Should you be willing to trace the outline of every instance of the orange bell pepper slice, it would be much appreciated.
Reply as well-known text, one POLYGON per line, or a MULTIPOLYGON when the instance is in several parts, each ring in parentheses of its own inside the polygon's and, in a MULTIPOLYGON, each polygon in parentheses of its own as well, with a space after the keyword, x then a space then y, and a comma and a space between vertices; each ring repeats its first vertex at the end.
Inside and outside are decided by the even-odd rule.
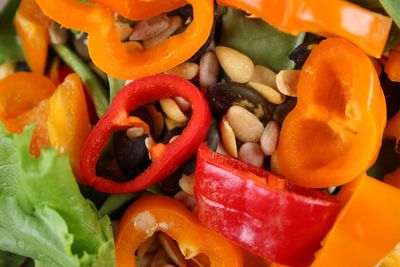
POLYGON ((218 0, 219 3, 229 6, 244 10, 261 19, 271 24, 275 27, 290 34, 296 35, 302 32, 310 32, 328 37, 337 36, 345 38, 357 45, 371 56, 379 58, 383 52, 390 29, 392 21, 390 17, 384 16, 360 7, 347 1, 337 0, 326 0, 322 1, 312 0, 249 0, 218 0))
POLYGON ((81 177, 79 164, 80 160, 80 153, 84 143, 91 130, 86 102, 83 87, 77 74, 70 74, 56 90, 49 100, 49 112, 47 120, 47 125, 49 136, 51 146, 56 148, 63 152, 67 152, 75 175, 75 176, 79 182, 81 177))
POLYGON ((324 41, 313 49, 301 72, 298 87, 298 101, 296 106, 289 114, 283 122, 279 143, 275 156, 279 167, 285 177, 297 184, 307 187, 319 188, 342 185, 356 178, 365 172, 374 162, 378 154, 386 121, 386 104, 374 66, 366 55, 359 49, 346 40, 333 38, 324 41))
POLYGON ((110 0, 96 0, 92 2, 98 3, 102 5, 110 8, 125 18, 133 20, 140 20, 155 16, 167 12, 174 10, 183 6, 187 4, 187 1, 183 0, 167 0, 169 1, 161 0, 152 0, 148 1, 138 0, 124 0, 120 1, 110 0))
POLYGON ((196 53, 207 40, 212 28, 214 15, 213 4, 213 0, 188 0, 187 2, 193 6, 194 19, 183 33, 171 37, 167 40, 144 51, 128 52, 120 41, 114 23, 114 11, 97 3, 93 3, 88 5, 75 0, 36 0, 44 13, 65 27, 83 31, 89 33, 88 46, 90 55, 94 63, 101 69, 110 75, 122 79, 135 79, 163 72, 172 68, 187 60, 196 53))
POLYGON ((25 57, 29 66, 33 72, 40 74, 44 73, 47 58, 49 41, 48 30, 51 20, 45 16, 34 0, 22 0, 14 17, 14 24, 18 35, 21 41, 25 57))
POLYGON ((41 147, 48 146, 49 142, 46 121, 48 114, 48 103, 47 99, 56 89, 55 85, 47 78, 41 75, 33 73, 18 72, 8 76, 0 81, 0 120, 11 133, 21 133, 26 125, 32 124, 36 125, 30 146, 30 151, 32 155, 39 156, 41 147))
POLYGON ((335 267, 374 266, 391 251, 400 240, 400 190, 370 177, 363 175, 351 183, 344 186, 337 197, 346 204, 338 216, 335 224, 323 241, 321 250, 316 254, 316 258, 311 267, 335 267))
POLYGON ((180 250, 186 259, 190 259, 202 253, 208 256, 212 266, 225 267, 232 267, 243 266, 242 250, 231 243, 218 234, 202 225, 195 216, 188 211, 178 200, 162 196, 150 195, 152 196, 145 196, 133 203, 124 214, 120 222, 116 238, 116 247, 117 267, 131 266, 136 267, 135 252, 141 243, 158 231, 161 231, 177 241, 180 250))
POLYGON ((400 53, 394 50, 390 52, 389 55, 388 59, 385 64, 384 70, 390 80, 394 82, 400 82, 400 53))

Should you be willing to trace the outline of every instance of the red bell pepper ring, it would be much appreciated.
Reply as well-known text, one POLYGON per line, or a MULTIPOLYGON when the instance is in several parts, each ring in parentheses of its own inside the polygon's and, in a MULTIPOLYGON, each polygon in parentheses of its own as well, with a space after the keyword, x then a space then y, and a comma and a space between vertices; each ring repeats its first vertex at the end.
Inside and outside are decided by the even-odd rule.
POLYGON ((197 200, 197 211, 199 219, 202 223, 220 233, 229 239, 256 254, 278 263, 293 266, 304 266, 312 262, 315 253, 320 247, 320 243, 331 228, 342 205, 338 200, 317 190, 302 188, 289 183, 286 179, 280 178, 264 170, 229 157, 210 151, 204 143, 198 149, 194 192, 197 200))
POLYGON ((89 185, 103 192, 119 194, 141 191, 155 184, 172 173, 177 169, 196 152, 197 148, 205 139, 211 120, 211 116, 208 105, 205 98, 199 90, 187 80, 171 75, 157 75, 136 80, 123 88, 116 96, 109 110, 99 121, 90 134, 81 152, 81 169, 84 182, 89 185), (152 161, 151 165, 142 173, 132 180, 125 182, 118 182, 102 177, 96 175, 96 164, 103 149, 106 145, 112 132, 123 130, 130 127, 139 125, 147 129, 146 124, 136 117, 129 116, 129 113, 143 105, 164 98, 169 98, 179 95, 191 103, 192 113, 190 120, 180 136, 170 143, 166 145, 159 143, 152 146, 149 150, 152 161))

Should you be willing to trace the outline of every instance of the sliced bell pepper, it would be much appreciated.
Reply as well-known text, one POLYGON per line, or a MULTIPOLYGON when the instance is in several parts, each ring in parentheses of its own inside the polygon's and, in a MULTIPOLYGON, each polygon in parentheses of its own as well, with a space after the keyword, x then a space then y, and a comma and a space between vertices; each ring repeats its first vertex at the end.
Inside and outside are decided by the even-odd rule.
POLYGON ((340 203, 335 198, 316 190, 303 188, 292 185, 285 179, 280 178, 264 170, 212 151, 204 143, 198 148, 195 176, 195 184, 194 191, 197 202, 197 213, 201 222, 238 244, 252 252, 273 261, 283 264, 298 266, 304 266, 312 261, 314 252, 320 248, 320 242, 331 228, 340 209, 340 203))
POLYGON ((400 82, 400 52, 392 50, 389 54, 388 59, 385 64, 384 70, 390 80, 394 82, 400 82))
POLYGON ((39 156, 41 147, 49 145, 49 142, 46 121, 48 113, 48 103, 47 98, 55 92, 56 87, 49 79, 41 75, 33 73, 18 72, 8 76, 0 81, 0 120, 11 133, 21 133, 26 125, 32 124, 36 125, 31 142, 30 151, 34 156, 39 156))
POLYGON ((112 193, 124 193, 140 191, 158 182, 172 173, 191 156, 196 152, 197 148, 206 137, 211 120, 209 108, 205 98, 195 86, 186 80, 172 75, 156 75, 136 80, 126 86, 118 92, 109 110, 99 121, 90 134, 82 150, 81 161, 81 169, 83 177, 85 183, 101 191, 112 193), (138 125, 145 128, 145 123, 138 119, 128 114, 143 105, 157 100, 163 98, 169 98, 179 95, 191 103, 192 114, 187 126, 183 131, 181 135, 172 142, 166 145, 159 143, 152 146, 149 150, 152 159, 152 163, 147 170, 132 180, 125 182, 118 182, 102 177, 96 175, 96 164, 102 150, 106 145, 113 131, 123 130, 130 127, 138 125))
POLYGON ((49 112, 47 120, 48 133, 51 146, 56 148, 63 152, 67 152, 75 175, 78 181, 81 181, 80 163, 80 153, 84 143, 91 130, 83 86, 77 74, 70 74, 57 89, 50 99, 49 108, 49 112))
MULTIPOLYGON (((214 15, 212 0, 188 0, 187 2, 193 6, 194 17, 193 20, 184 32, 173 36, 164 42, 153 47, 143 52, 128 52, 124 47, 120 41, 114 23, 114 11, 97 3, 93 3, 88 5, 75 0, 36 0, 44 13, 65 27, 87 32, 89 34, 88 47, 90 55, 94 63, 101 69, 111 76, 122 79, 134 79, 160 73, 174 67, 187 60, 196 53, 207 40, 212 28, 214 15)), ((119 7, 120 5, 112 4, 119 7)))
POLYGON ((344 39, 333 39, 323 41, 313 49, 301 72, 298 87, 298 101, 295 107, 284 120, 277 150, 275 156, 279 167, 284 176, 296 184, 307 187, 319 188, 342 185, 356 178, 366 171, 374 162, 378 154, 386 121, 386 108, 385 99, 374 66, 366 55, 359 49, 344 39))
POLYGON ((391 18, 368 10, 360 7, 347 1, 337 0, 326 0, 322 1, 310 0, 260 0, 256 1, 252 0, 218 0, 219 3, 247 11, 256 17, 258 17, 271 24, 275 27, 290 34, 296 35, 302 32, 310 32, 328 37, 337 36, 345 38, 357 45, 368 54, 379 59, 383 51, 390 31, 392 20, 391 18))
POLYGON ((24 55, 31 70, 36 73, 40 74, 44 74, 47 57, 49 38, 48 30, 51 20, 45 16, 34 0, 21 0, 21 2, 14 17, 14 24, 18 35, 22 44, 24 55))
POLYGON ((107 0, 96 0, 92 2, 98 3, 102 5, 110 8, 125 18, 133 20, 140 20, 152 17, 167 12, 174 10, 183 6, 187 4, 188 2, 184 0, 167 0, 169 1, 161 0, 153 0, 149 1, 137 0, 125 0, 121 1, 107 0))
POLYGON ((121 219, 117 233, 116 244, 117 266, 136 266, 135 252, 141 243, 158 231, 162 231, 177 241, 180 250, 186 259, 190 259, 202 253, 208 256, 212 266, 225 267, 236 267, 243 266, 241 250, 224 238, 201 224, 193 214, 192 214, 177 200, 163 196, 156 196, 152 195, 143 197, 136 201, 130 206, 121 219))
POLYGON ((344 186, 339 193, 338 198, 346 204, 338 216, 335 224, 322 243, 322 248, 316 255, 316 261, 310 266, 315 267, 333 267, 376 266, 382 258, 391 251, 400 240, 400 190, 370 177, 363 175, 356 180, 344 186))

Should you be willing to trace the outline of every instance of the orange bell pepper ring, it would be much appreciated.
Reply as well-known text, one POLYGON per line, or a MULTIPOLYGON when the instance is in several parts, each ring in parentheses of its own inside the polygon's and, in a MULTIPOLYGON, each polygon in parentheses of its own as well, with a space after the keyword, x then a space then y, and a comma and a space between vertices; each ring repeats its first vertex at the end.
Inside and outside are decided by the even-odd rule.
POLYGON ((132 204, 125 213, 120 222, 116 238, 116 247, 117 267, 136 266, 135 253, 141 243, 158 231, 162 231, 176 241, 183 256, 187 259, 192 259, 197 256, 203 254, 208 256, 212 267, 234 267, 243 266, 243 261, 241 249, 211 230, 202 225, 195 216, 186 209, 178 200, 162 196, 149 195, 143 197, 132 204))
POLYGON ((386 106, 384 96, 374 67, 368 57, 359 49, 346 40, 333 38, 324 41, 313 49, 301 72, 298 87, 298 101, 296 106, 289 114, 283 122, 279 143, 275 156, 279 167, 284 176, 296 184, 307 187, 319 188, 342 185, 356 178, 365 172, 374 162, 378 154, 386 121, 386 106))
POLYGON ((44 73, 47 58, 49 38, 48 30, 51 20, 43 14, 39 7, 34 0, 22 0, 18 8, 14 17, 14 24, 23 48, 24 55, 31 70, 36 73, 40 74, 44 73))
POLYGON ((97 0, 93 1, 102 5, 110 8, 125 18, 133 20, 140 20, 155 16, 167 12, 174 10, 187 4, 188 2, 184 0, 167 0, 169 1, 161 0, 153 0, 149 1, 137 0, 122 0, 118 1, 112 0, 97 0))
POLYGON ((388 59, 385 64, 384 69, 385 72, 390 80, 394 82, 400 82, 400 52, 392 50, 389 54, 388 59))
POLYGON ((314 0, 251 0, 218 0, 219 3, 229 6, 244 10, 261 19, 271 24, 282 31, 295 35, 301 32, 310 32, 328 37, 337 36, 347 39, 357 45, 371 56, 379 58, 383 51, 391 28, 392 18, 381 15, 360 7, 347 1, 339 0, 326 0, 322 1, 314 0))
POLYGON ((35 156, 39 156, 41 147, 49 145, 48 135, 46 121, 48 114, 48 98, 55 91, 56 87, 49 79, 41 75, 33 73, 18 72, 8 76, 0 81, 0 120, 11 133, 19 133, 23 131, 24 127, 30 124, 35 124, 36 126, 34 130, 32 140, 30 146, 30 152, 35 156))
MULTIPOLYGON (((98 3, 85 4, 75 0, 36 0, 44 13, 65 27, 87 32, 89 34, 88 47, 90 55, 94 63, 101 69, 111 76, 122 79, 135 79, 163 72, 172 68, 187 60, 196 53, 207 40, 212 28, 214 15, 213 4, 213 0, 188 0, 187 2, 193 6, 193 10, 194 16, 193 20, 184 32, 173 36, 161 43, 152 47, 145 51, 128 52, 120 41, 114 23, 114 12, 109 8, 98 3)), ((160 0, 154 2, 169 2, 160 0)), ((150 4, 155 1, 145 1, 150 4)), ((112 4, 112 6, 121 6, 118 4, 112 4)), ((103 3, 107 1, 100 1, 103 3)))
POLYGON ((81 148, 82 148, 91 130, 86 102, 83 87, 77 74, 71 74, 66 77, 63 83, 59 85, 55 92, 49 99, 49 112, 47 120, 47 125, 50 143, 52 147, 58 148, 61 152, 67 152, 75 175, 78 181, 81 181, 81 174, 79 165, 81 148))
POLYGON ((346 204, 339 214, 333 227, 322 242, 322 247, 320 251, 316 253, 316 258, 311 267, 332 267, 377 266, 380 260, 391 251, 400 240, 400 190, 370 177, 364 175, 343 187, 339 193, 338 198, 346 204))

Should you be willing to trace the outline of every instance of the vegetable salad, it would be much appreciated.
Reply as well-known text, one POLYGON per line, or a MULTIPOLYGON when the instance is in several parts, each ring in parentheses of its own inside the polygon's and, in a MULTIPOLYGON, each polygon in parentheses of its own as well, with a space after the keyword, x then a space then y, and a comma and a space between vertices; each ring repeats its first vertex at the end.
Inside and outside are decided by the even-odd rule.
POLYGON ((393 267, 400 266, 400 56, 400 4, 395 0, 344 1, 288 0, 284 1, 226 0, 117 1, 97 0, 4 0, 0 7, 0 266, 123 267, 224 266, 231 267, 328 266, 393 267))

